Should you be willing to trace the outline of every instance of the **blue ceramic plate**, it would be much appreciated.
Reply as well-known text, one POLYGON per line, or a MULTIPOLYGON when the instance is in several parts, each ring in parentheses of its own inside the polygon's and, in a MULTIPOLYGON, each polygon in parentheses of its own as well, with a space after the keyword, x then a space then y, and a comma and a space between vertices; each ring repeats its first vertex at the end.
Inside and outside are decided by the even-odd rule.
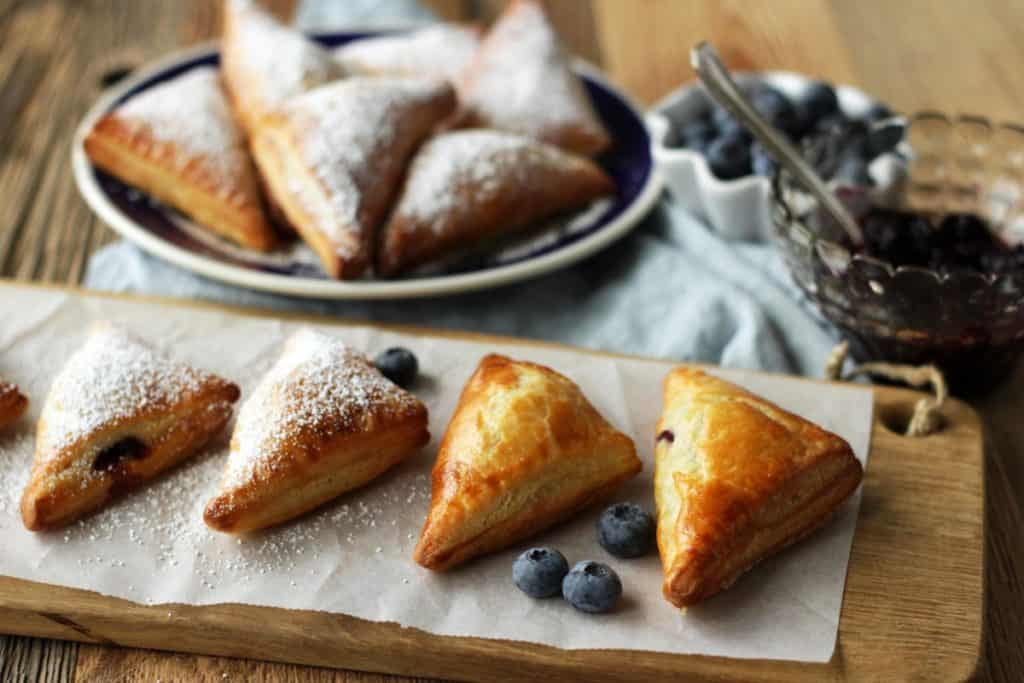
MULTIPOLYGON (((567 266, 594 253, 629 231, 648 213, 660 193, 661 182, 652 159, 650 140, 641 115, 628 98, 603 78, 596 69, 583 63, 575 64, 597 111, 614 138, 614 146, 597 160, 617 184, 617 195, 524 238, 493 246, 489 251, 461 257, 456 261, 434 265, 397 280, 334 281, 326 277, 312 252, 300 243, 267 255, 242 249, 208 233, 187 218, 93 167, 84 152, 83 138, 100 116, 135 95, 198 66, 219 64, 216 45, 212 43, 174 54, 140 71, 104 95, 91 109, 76 132, 72 153, 73 170, 80 192, 98 216, 125 237, 150 253, 201 275, 247 288, 306 297, 345 299, 402 298, 443 295, 504 285, 567 266)), ((363 32, 336 32, 313 36, 330 48, 374 34, 363 32)))

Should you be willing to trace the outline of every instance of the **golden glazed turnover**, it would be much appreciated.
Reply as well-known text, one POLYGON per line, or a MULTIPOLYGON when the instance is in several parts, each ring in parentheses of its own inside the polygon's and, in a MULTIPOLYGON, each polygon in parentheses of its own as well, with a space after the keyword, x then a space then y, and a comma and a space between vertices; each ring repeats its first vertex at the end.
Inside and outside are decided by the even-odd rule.
POLYGON ((334 55, 349 73, 367 75, 383 75, 413 77, 419 76, 457 81, 474 57, 480 42, 480 30, 474 26, 451 23, 441 23, 401 34, 367 38, 347 43, 334 50, 334 55))
POLYGON ((463 109, 460 124, 466 127, 496 128, 519 133, 588 156, 596 155, 609 146, 611 139, 592 106, 583 84, 570 67, 570 60, 537 0, 513 0, 485 37, 459 88, 463 109))
POLYGON ((655 483, 658 546, 664 569, 663 591, 667 600, 677 607, 693 605, 723 590, 757 562, 808 535, 823 524, 856 489, 862 478, 862 467, 845 440, 730 383, 683 366, 672 371, 665 380, 663 413, 657 427, 655 483))
POLYGON ((414 553, 414 560, 428 569, 445 570, 480 555, 496 551, 550 527, 605 497, 642 469, 632 440, 612 427, 587 400, 575 383, 547 367, 491 354, 484 358, 466 385, 444 437, 432 475, 432 498, 426 523, 414 553))
POLYGON ((240 245, 259 250, 268 250, 274 245, 274 233, 265 215, 256 174, 242 133, 233 117, 216 70, 210 67, 200 67, 134 96, 99 120, 84 141, 85 151, 96 166, 195 219, 201 226, 240 245))
POLYGON ((385 217, 413 151, 441 120, 449 116, 455 107, 452 86, 439 80, 356 77, 330 84, 295 98, 278 114, 265 118, 252 140, 253 152, 272 197, 281 207, 290 223, 316 253, 330 276, 340 279, 357 279, 372 263, 375 232, 385 217))
POLYGON ((440 135, 426 142, 413 160, 397 203, 383 231, 378 252, 378 274, 388 276, 489 239, 534 227, 540 220, 583 207, 597 198, 615 193, 615 185, 593 161, 519 135, 483 129, 455 131, 440 135))
POLYGON ((280 23, 251 0, 224 0, 224 26, 221 44, 221 69, 237 115, 244 130, 251 135, 259 122, 264 116, 277 111, 290 99, 302 93, 345 76, 344 69, 329 51, 297 31, 280 23))
POLYGON ((240 409, 231 444, 231 450, 219 492, 207 505, 203 518, 208 526, 221 532, 240 533, 269 526, 297 517, 348 491, 363 486, 420 449, 429 441, 426 407, 411 394, 391 383, 361 354, 328 335, 305 328, 290 337, 280 358, 240 409))
POLYGON ((17 386, 0 379, 0 431, 14 423, 24 413, 28 406, 28 399, 20 393, 17 386))
POLYGON ((112 498, 143 483, 196 453, 222 430, 232 414, 232 405, 239 397, 239 388, 232 383, 168 358, 124 330, 106 323, 94 326, 84 346, 72 355, 56 378, 42 408, 37 431, 35 457, 30 478, 20 503, 25 528, 39 530, 60 528, 105 505, 112 498))

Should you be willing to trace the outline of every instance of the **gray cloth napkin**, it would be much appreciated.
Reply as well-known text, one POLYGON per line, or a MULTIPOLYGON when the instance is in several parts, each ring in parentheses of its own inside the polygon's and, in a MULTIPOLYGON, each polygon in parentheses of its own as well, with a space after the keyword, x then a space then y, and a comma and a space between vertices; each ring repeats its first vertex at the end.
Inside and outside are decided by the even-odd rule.
MULTIPOLYGON (((86 287, 110 291, 165 295, 284 310, 312 312, 356 320, 398 323, 537 338, 602 350, 736 367, 818 375, 834 340, 801 304, 782 262, 770 245, 736 241, 716 233, 666 198, 637 230, 602 253, 574 267, 544 277, 495 290, 437 299, 387 302, 337 302, 304 300, 250 291, 211 281, 153 258, 124 241, 104 247, 90 261, 85 280, 86 287)), ((430 20, 433 15, 414 0, 304 0, 296 12, 296 23, 304 28, 406 24, 430 20)))
POLYGON ((324 314, 347 319, 406 324, 546 339, 596 349, 679 360, 819 376, 834 340, 800 302, 780 257, 769 244, 728 241, 666 198, 632 234, 579 265, 543 277, 489 291, 424 300, 356 302, 305 300, 251 291, 211 281, 155 259, 125 241, 106 246, 92 257, 84 284, 93 289, 173 296, 247 306, 324 314))

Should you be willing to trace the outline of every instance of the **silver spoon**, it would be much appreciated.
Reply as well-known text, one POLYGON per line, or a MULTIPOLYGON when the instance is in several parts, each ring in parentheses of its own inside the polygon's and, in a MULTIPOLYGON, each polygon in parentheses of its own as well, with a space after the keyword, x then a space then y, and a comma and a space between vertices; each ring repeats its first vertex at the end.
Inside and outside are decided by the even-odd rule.
POLYGON ((734 115, 755 138, 763 145, 786 170, 793 174, 808 191, 814 195, 827 212, 845 231, 855 246, 863 245, 864 239, 860 226, 819 176, 787 139, 754 110, 722 64, 713 46, 706 42, 701 42, 691 50, 691 63, 700 80, 715 101, 734 115))

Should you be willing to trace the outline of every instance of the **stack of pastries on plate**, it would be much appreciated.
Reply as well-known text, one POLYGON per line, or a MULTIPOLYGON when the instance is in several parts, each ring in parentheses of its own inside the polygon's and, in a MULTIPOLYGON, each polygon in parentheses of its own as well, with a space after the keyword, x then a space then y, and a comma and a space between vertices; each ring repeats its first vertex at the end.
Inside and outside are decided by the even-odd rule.
MULTIPOLYGON (((664 567, 664 597, 675 606, 693 605, 719 592, 760 560, 802 538, 826 522, 859 485, 863 469, 845 440, 735 385, 693 368, 679 367, 665 377, 661 418, 656 428, 653 487, 657 513, 657 544, 664 567)), ((444 571, 525 540, 609 497, 643 468, 632 440, 606 420, 570 379, 543 365, 488 354, 467 382, 441 441, 433 468, 431 501, 413 559, 427 569, 444 571)), ((367 357, 326 333, 304 327, 287 339, 279 358, 246 399, 236 419, 222 481, 202 515, 207 526, 223 533, 245 533, 289 521, 371 481, 417 453, 430 441, 427 407, 410 392, 391 381, 367 357)), ((192 456, 218 437, 230 420, 241 390, 234 383, 170 357, 121 327, 100 322, 56 376, 38 419, 34 464, 20 504, 24 525, 32 531, 57 530, 111 503, 114 498, 149 481, 192 456)), ((28 402, 12 385, 0 383, 0 426, 18 418, 28 402)))
POLYGON ((444 23, 403 34, 372 37, 345 44, 332 52, 273 18, 250 0, 225 0, 220 68, 197 67, 124 100, 98 121, 84 141, 85 152, 98 167, 188 215, 211 232, 245 248, 268 252, 297 234, 314 250, 329 277, 348 280, 366 276, 393 277, 429 262, 443 260, 538 226, 545 219, 575 211, 615 192, 613 180, 590 158, 609 148, 611 140, 538 0, 514 0, 485 35, 477 28, 444 23))

